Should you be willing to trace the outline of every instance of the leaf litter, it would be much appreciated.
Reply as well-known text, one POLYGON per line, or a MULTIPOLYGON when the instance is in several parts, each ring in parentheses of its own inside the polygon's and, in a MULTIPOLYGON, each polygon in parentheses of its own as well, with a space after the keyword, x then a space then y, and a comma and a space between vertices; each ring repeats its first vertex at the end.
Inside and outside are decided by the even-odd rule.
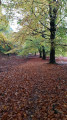
MULTIPOLYGON (((37 58, 32 57, 34 58, 24 59, 19 57, 13 56, 8 57, 4 57, 4 60, 1 56, 0 63, 0 69, 2 69, 2 72, 0 72, 0 120, 66 120, 67 118, 67 78, 67 64, 63 64, 57 65, 58 64, 52 65, 54 64, 48 64, 48 60, 45 60, 45 61, 41 59, 36 57, 37 58)), ((58 62, 59 64, 59 60, 57 60, 58 62)))

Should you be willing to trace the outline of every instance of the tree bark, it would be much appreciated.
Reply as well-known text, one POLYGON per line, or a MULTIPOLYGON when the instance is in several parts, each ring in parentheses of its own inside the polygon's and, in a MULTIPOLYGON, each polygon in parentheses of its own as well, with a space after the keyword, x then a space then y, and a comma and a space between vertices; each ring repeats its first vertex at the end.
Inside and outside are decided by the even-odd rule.
POLYGON ((51 33, 50 37, 51 43, 50 56, 50 63, 52 63, 52 64, 56 63, 55 58, 55 45, 54 41, 55 37, 55 29, 56 31, 55 24, 55 19, 53 18, 51 18, 50 25, 50 33, 51 33))
POLYGON ((38 57, 42 58, 42 50, 40 45, 39 52, 40 56, 38 57))
POLYGON ((56 64, 55 57, 55 46, 54 48, 51 44, 50 56, 50 63, 54 64, 55 62, 56 64))
POLYGON ((1 0, 0 1, 0 6, 1 4, 1 0))
POLYGON ((42 57, 45 61, 46 57, 45 48, 46 47, 42 46, 43 57, 42 57))
POLYGON ((36 57, 36 53, 35 51, 35 55, 36 57))
MULTIPOLYGON (((55 20, 56 22, 57 9, 56 8, 52 8, 51 4, 50 6, 49 4, 49 8, 50 22, 50 39, 51 43, 50 56, 50 61, 49 62, 53 64, 56 63, 55 58, 55 41, 54 43, 56 29, 55 20)), ((56 1, 57 0, 55 0, 55 1, 56 1)))
POLYGON ((40 50, 39 54, 40 52, 40 58, 42 58, 42 52, 40 50))

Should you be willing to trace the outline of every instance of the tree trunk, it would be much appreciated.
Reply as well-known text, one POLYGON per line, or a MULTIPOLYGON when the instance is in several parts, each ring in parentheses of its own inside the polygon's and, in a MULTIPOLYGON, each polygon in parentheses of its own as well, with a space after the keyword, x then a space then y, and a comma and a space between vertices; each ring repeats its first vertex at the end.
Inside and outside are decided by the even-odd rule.
POLYGON ((42 57, 45 61, 46 57, 45 48, 43 45, 42 48, 43 52, 42 50, 43 54, 43 57, 42 57))
POLYGON ((51 22, 52 22, 51 29, 50 33, 51 31, 50 41, 51 39, 51 43, 50 56, 50 63, 52 63, 52 64, 56 63, 55 58, 55 45, 54 41, 55 37, 55 29, 54 31, 55 28, 53 19, 51 22))
POLYGON ((42 58, 42 51, 38 52, 40 53, 40 58, 42 58))
POLYGON ((0 6, 1 4, 1 0, 0 1, 0 6))
POLYGON ((38 48, 40 56, 38 57, 42 58, 42 50, 41 45, 39 49, 38 48))
POLYGON ((36 57, 36 53, 35 51, 35 55, 36 57))
MULTIPOLYGON (((55 39, 56 25, 55 25, 55 21, 56 21, 57 9, 56 8, 52 8, 52 6, 51 5, 49 5, 49 15, 50 15, 50 41, 51 41, 51 49, 50 49, 50 61, 49 62, 53 64, 57 62, 55 62, 55 42, 54 42, 54 39, 55 39)), ((54 0, 53 0, 54 1, 54 0)), ((55 1, 56 1, 56 0, 55 1)))
POLYGON ((51 45, 50 56, 50 63, 54 64, 55 62, 56 64, 55 59, 55 47, 52 47, 51 45))

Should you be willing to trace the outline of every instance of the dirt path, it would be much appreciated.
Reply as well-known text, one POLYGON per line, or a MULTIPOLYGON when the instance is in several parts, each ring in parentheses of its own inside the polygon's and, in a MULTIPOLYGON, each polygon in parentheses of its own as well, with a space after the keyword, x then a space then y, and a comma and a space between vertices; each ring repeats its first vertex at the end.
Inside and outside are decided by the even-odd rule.
POLYGON ((23 60, 22 58, 14 57, 10 57, 9 60, 6 56, 6 58, 2 58, 0 61, 1 66, 0 79, 0 120, 66 120, 67 118, 67 105, 66 101, 67 97, 67 93, 66 89, 67 85, 67 65, 56 65, 48 64, 48 60, 45 61, 39 58, 31 58, 23 60), (5 65, 5 69, 4 67, 5 65))

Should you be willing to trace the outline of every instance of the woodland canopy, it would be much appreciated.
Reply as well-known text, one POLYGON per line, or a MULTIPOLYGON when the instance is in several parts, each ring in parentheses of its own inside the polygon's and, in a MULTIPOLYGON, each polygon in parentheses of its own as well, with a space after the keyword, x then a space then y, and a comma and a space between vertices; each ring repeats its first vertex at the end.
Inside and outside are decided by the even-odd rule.
POLYGON ((43 57, 44 60, 48 55, 50 58, 50 63, 55 63, 55 56, 66 56, 67 54, 66 49, 67 51, 67 8, 67 4, 66 0, 6 0, 8 1, 4 0, 6 1, 1 2, 3 1, 0 2, 1 6, 1 10, 0 17, 1 17, 0 22, 0 31, 4 33, 9 41, 10 41, 12 45, 11 49, 4 53, 7 53, 5 54, 11 53, 15 53, 18 55, 26 56, 30 53, 33 54, 40 53, 40 57, 44 56, 43 57), (10 27, 9 22, 13 20, 17 20, 18 27, 21 26, 23 27, 16 32, 13 32, 10 27), (5 15, 2 14, 2 9, 4 9, 5 13, 5 15), (17 16, 18 13, 18 18, 17 16))

